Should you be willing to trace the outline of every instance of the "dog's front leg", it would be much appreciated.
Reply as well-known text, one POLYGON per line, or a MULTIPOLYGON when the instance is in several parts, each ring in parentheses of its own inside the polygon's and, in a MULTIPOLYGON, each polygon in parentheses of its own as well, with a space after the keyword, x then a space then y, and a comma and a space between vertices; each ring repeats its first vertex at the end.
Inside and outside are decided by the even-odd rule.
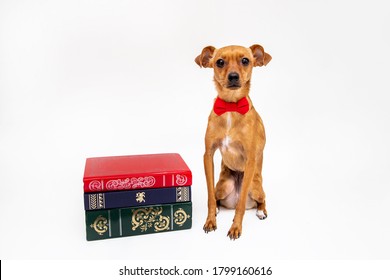
POLYGON ((216 230, 217 227, 216 222, 216 206, 217 208, 216 201, 214 183, 214 166, 213 157, 216 149, 207 148, 206 144, 206 151, 204 155, 204 166, 207 184, 208 198, 208 215, 203 229, 207 233, 216 230))
POLYGON ((245 165, 244 175, 240 195, 238 200, 232 225, 227 235, 228 235, 230 239, 234 240, 240 237, 242 232, 242 224, 243 218, 246 208, 246 201, 248 196, 249 188, 254 176, 255 166, 255 159, 252 155, 247 161, 245 165))

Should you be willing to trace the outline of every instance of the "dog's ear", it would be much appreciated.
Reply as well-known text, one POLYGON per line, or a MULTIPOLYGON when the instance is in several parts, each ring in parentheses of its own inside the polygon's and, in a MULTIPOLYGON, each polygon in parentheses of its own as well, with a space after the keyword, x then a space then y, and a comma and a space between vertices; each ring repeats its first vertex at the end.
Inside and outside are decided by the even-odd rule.
POLYGON ((213 56, 215 49, 216 48, 212 46, 208 46, 203 49, 201 54, 195 58, 195 62, 201 67, 206 67, 210 68, 213 66, 210 64, 210 60, 213 56))
POLYGON ((262 46, 255 44, 256 45, 252 45, 250 48, 255 59, 254 67, 255 66, 264 66, 268 64, 271 60, 273 58, 269 54, 264 52, 264 48, 262 46))

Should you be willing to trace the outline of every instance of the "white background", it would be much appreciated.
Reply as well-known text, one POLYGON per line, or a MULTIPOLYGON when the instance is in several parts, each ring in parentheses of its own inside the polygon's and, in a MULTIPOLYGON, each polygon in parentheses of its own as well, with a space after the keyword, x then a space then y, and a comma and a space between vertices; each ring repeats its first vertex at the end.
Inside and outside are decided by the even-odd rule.
POLYGON ((0 259, 137 259, 225 260, 244 259, 298 260, 351 259, 390 259, 390 147, 390 89, 389 84, 390 16, 386 1, 179 1, 14 1, 0 1, 0 259), (206 188, 203 170, 203 141, 207 120, 215 94, 211 69, 200 69, 193 60, 207 44, 217 47, 233 44, 248 46, 259 43, 274 57, 268 66, 253 70, 251 97, 265 124, 267 136, 263 174, 269 215, 267 220, 259 222, 253 209, 245 214, 242 237, 233 243, 226 236, 235 212, 226 209, 219 214, 217 231, 206 235, 202 229, 206 216, 206 188), (85 236, 82 177, 86 157, 152 153, 179 152, 193 171, 193 228, 187 231, 87 242, 85 236))

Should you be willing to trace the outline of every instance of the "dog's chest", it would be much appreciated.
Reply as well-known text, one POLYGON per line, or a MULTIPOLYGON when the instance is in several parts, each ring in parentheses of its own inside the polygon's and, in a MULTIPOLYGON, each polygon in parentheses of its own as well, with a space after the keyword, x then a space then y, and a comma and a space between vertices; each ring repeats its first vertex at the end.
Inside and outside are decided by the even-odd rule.
POLYGON ((228 112, 227 114, 226 112, 226 117, 225 126, 222 130, 222 136, 221 149, 225 150, 229 149, 229 145, 231 144, 231 137, 232 117, 230 112, 228 112))
POLYGON ((241 139, 242 139, 245 128, 238 124, 232 117, 232 113, 228 112, 224 118, 223 126, 220 131, 219 140, 219 148, 221 152, 224 161, 226 165, 230 168, 234 170, 242 170, 245 164, 245 158, 246 158, 243 147, 241 139))

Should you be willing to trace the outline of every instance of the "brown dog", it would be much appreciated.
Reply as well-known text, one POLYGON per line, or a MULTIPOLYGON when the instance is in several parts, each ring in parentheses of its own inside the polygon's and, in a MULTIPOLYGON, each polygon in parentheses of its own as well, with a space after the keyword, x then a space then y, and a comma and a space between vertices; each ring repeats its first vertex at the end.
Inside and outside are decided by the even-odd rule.
POLYGON ((249 97, 250 81, 253 67, 267 65, 271 58, 269 54, 265 53, 263 47, 259 45, 254 45, 249 48, 238 46, 230 46, 218 49, 211 46, 205 47, 200 55, 196 57, 195 62, 201 67, 214 68, 214 80, 218 94, 214 104, 214 108, 209 117, 205 140, 204 165, 207 183, 208 195, 208 216, 204 228, 205 233, 217 229, 216 222, 217 204, 229 208, 236 209, 233 223, 228 233, 229 239, 236 239, 240 237, 242 230, 242 221, 246 209, 257 207, 256 215, 261 219, 265 219, 267 215, 265 200, 265 195, 262 185, 262 174, 263 150, 265 143, 265 132, 261 118, 255 110, 249 97), (222 160, 220 178, 215 188, 213 155, 218 148, 221 152, 222 160))

